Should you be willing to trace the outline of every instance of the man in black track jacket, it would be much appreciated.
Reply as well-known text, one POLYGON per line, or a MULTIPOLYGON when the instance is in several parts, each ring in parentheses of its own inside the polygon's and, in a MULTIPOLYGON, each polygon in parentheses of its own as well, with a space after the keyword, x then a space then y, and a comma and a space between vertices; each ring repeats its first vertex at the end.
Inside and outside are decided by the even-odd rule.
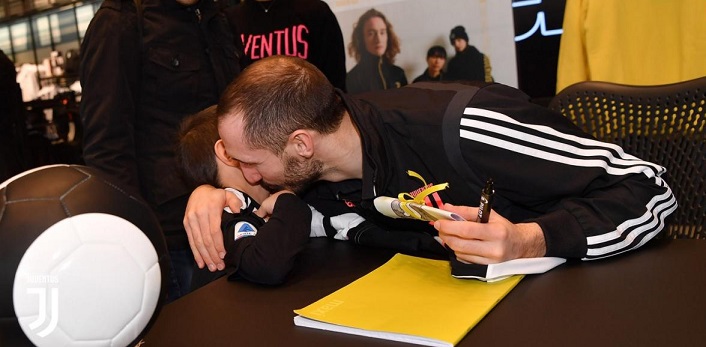
POLYGON ((373 206, 373 198, 380 196, 408 196, 459 214, 469 221, 440 220, 431 225, 420 221, 415 228, 427 231, 434 230, 459 259, 478 264, 495 263, 518 258, 550 256, 589 260, 611 256, 640 247, 663 229, 665 218, 676 209, 676 200, 662 176, 664 167, 627 154, 618 146, 597 141, 580 130, 563 117, 528 101, 528 97, 518 90, 499 84, 421 83, 390 91, 351 96, 336 91, 314 67, 300 59, 274 58, 252 66, 229 86, 219 104, 219 131, 227 152, 239 161, 248 182, 302 191, 316 180, 336 182, 349 179, 360 179, 360 191, 336 196, 367 219, 375 222, 386 220, 373 206), (476 223, 477 206, 481 189, 488 178, 495 180, 495 204, 488 223, 476 223), (275 89, 288 90, 289 94, 272 102, 266 99, 275 89), (445 189, 426 189, 448 183, 445 189))

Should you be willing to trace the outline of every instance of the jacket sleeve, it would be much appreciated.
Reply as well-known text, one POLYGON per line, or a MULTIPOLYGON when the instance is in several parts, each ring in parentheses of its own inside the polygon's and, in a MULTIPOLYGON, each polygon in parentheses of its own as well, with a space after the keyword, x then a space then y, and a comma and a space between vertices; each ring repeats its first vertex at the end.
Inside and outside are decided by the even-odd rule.
POLYGON ((314 208, 310 206, 312 212, 311 237, 327 237, 338 240, 350 241, 358 245, 392 249, 402 252, 413 253, 430 252, 438 254, 447 254, 446 250, 435 239, 432 235, 425 232, 400 229, 388 230, 376 224, 366 220, 358 214, 349 212, 329 216, 325 216, 314 208))
POLYGON ((461 122, 461 144, 465 161, 482 177, 492 177, 495 182, 497 211, 514 222, 533 221, 541 225, 545 238, 548 256, 589 259, 596 259, 614 255, 640 247, 663 229, 666 217, 676 209, 676 201, 669 187, 662 177, 666 170, 662 166, 642 160, 624 152, 619 146, 598 141, 581 131, 563 116, 509 94, 511 88, 496 84, 479 93, 465 110, 461 122), (520 209, 526 218, 518 218, 520 209))
MULTIPOLYGON (((81 47, 80 81, 82 86, 82 96, 80 112, 84 130, 83 145, 83 155, 86 165, 99 169, 116 179, 135 194, 139 194, 139 186, 135 150, 134 127, 139 85, 140 47, 135 14, 104 5, 96 14, 90 24, 81 47)), ((122 2, 124 6, 131 2, 122 2)))
POLYGON ((347 234, 348 239, 353 243, 365 246, 392 249, 399 252, 404 252, 414 254, 421 254, 427 252, 431 254, 441 255, 446 254, 446 250, 432 235, 422 231, 406 230, 388 230, 368 221, 364 221, 349 230, 347 234))
POLYGON ((309 238, 311 221, 311 212, 308 206, 294 194, 283 194, 277 198, 272 215, 268 221, 258 229, 255 237, 245 237, 235 242, 233 248, 227 250, 225 261, 228 266, 234 267, 236 276, 255 283, 274 285, 283 283, 293 266, 297 255, 306 247, 309 238))

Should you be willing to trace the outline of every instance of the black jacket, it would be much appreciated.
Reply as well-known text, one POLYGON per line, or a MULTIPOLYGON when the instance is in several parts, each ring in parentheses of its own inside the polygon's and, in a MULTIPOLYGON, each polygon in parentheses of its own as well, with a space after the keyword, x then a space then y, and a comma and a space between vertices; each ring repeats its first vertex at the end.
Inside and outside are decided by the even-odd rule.
POLYGON ((446 76, 444 71, 441 71, 439 75, 437 77, 433 77, 429 76, 429 69, 427 68, 422 74, 416 77, 413 81, 413 83, 420 82, 428 82, 439 81, 443 81, 447 80, 446 76))
POLYGON ((458 53, 449 60, 447 68, 447 80, 454 81, 482 81, 489 82, 493 81, 489 59, 474 46, 468 45, 462 52, 458 53))
MULTIPOLYGON (((422 82, 398 89, 355 96, 341 95, 362 138, 364 151, 362 194, 338 195, 368 220, 378 221, 386 219, 375 211, 372 200, 377 196, 398 196, 401 192, 413 194, 425 185, 449 183, 449 188, 430 195, 424 203, 437 207, 446 202, 459 205, 478 206, 481 188, 488 177, 494 178, 496 192, 494 210, 514 223, 535 221, 543 228, 548 256, 593 259, 614 255, 639 247, 657 234, 664 227, 664 220, 676 207, 676 200, 661 176, 666 170, 661 166, 640 160, 622 152, 618 146, 597 141, 580 130, 564 117, 528 101, 528 97, 519 90, 498 84, 463 85, 458 83, 422 82), (424 181, 410 175, 409 170, 416 172, 424 181)), ((430 231, 431 227, 427 222, 417 222, 417 229, 430 231)))
POLYGON ((389 62, 382 57, 376 57, 366 52, 361 56, 361 61, 348 72, 346 79, 346 85, 348 93, 354 94, 363 92, 381 90, 399 88, 408 84, 405 73, 403 69, 389 62))
POLYGON ((20 87, 16 81, 16 72, 14 63, 0 49, 0 183, 26 169, 26 148, 25 133, 26 129, 24 113, 23 112, 24 106, 20 87))
MULTIPOLYGON (((216 103, 225 86, 239 73, 238 52, 234 38, 224 16, 214 0, 203 0, 191 7, 183 7, 173 0, 143 0, 142 38, 135 4, 130 0, 105 0, 89 25, 81 49, 81 82, 83 90, 80 113, 84 128, 84 158, 87 165, 101 169, 116 179, 122 187, 143 196, 151 205, 156 207, 187 195, 192 191, 178 176, 174 159, 174 146, 180 122, 187 116, 216 103)), ((183 230, 179 228, 184 213, 176 210, 172 216, 158 216, 163 223, 166 217, 171 220, 170 227, 181 230, 163 230, 186 239, 183 230)))

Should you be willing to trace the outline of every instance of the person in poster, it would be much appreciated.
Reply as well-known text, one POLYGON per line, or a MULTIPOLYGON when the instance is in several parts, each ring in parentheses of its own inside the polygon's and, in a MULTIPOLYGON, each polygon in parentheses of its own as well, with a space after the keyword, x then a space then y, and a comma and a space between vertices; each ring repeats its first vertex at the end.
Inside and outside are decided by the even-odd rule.
POLYGON ((349 52, 359 63, 349 71, 346 78, 347 91, 352 94, 368 91, 398 88, 408 84, 404 70, 398 66, 394 65, 395 56, 400 52, 400 41, 394 30, 392 25, 387 19, 384 14, 374 9, 370 9, 361 15, 354 28, 349 46, 349 52))
POLYGON ((413 80, 413 83, 427 81, 441 81, 446 79, 445 73, 443 69, 446 62, 447 54, 445 48, 437 45, 438 46, 433 46, 428 50, 426 59, 428 67, 424 72, 413 80))
POLYGON ((449 62, 447 70, 448 80, 478 81, 493 82, 491 66, 489 58, 484 54, 479 51, 476 47, 468 44, 469 37, 464 27, 459 25, 452 29, 449 37, 451 44, 455 47, 456 54, 449 62))

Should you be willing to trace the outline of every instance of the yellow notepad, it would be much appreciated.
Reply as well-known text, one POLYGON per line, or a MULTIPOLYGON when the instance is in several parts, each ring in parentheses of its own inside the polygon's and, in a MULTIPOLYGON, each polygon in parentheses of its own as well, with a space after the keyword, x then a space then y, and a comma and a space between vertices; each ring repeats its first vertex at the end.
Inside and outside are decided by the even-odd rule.
POLYGON ((294 311, 298 316, 294 318, 295 325, 431 346, 454 346, 522 279, 521 275, 490 283, 473 280, 458 279, 451 276, 448 261, 427 259, 398 254, 375 270, 346 286, 308 306, 294 311))

